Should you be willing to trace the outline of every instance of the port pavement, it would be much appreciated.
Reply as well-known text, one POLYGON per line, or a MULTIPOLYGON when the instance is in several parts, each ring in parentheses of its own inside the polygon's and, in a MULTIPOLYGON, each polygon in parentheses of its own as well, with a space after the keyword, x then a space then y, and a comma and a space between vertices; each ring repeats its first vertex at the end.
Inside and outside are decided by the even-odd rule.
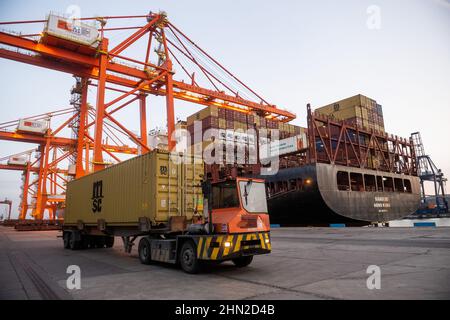
POLYGON ((228 262, 209 268, 204 274, 188 275, 176 267, 162 264, 140 265, 135 247, 130 255, 124 253, 118 237, 113 248, 78 251, 63 250, 58 231, 19 232, 11 228, 0 226, 0 299, 230 299, 436 299, 450 299, 450 228, 277 228, 272 231, 273 252, 269 255, 257 256, 248 268, 238 269, 228 262), (72 275, 67 273, 67 268, 74 265, 80 267, 81 274, 80 289, 67 289, 67 279, 72 275), (368 289, 367 279, 373 274, 366 272, 370 266, 380 267, 380 289, 368 289), (205 290, 206 286, 215 290, 205 290))

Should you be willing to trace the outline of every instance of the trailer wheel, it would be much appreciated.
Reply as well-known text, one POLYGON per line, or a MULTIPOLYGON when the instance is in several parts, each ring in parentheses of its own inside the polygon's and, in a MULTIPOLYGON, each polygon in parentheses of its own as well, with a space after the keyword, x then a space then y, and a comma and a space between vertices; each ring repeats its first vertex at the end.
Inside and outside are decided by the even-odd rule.
POLYGON ((101 236, 94 236, 94 241, 93 241, 96 248, 104 248, 105 246, 105 237, 101 236))
POLYGON ((88 249, 90 246, 90 236, 87 235, 83 235, 82 237, 81 244, 81 248, 84 249, 88 249))
POLYGON ((235 266, 240 268, 245 267, 251 264, 252 260, 253 260, 253 256, 243 256, 238 258, 232 259, 232 261, 235 265, 235 266))
POLYGON ((70 232, 64 232, 63 235, 63 239, 64 249, 69 249, 70 247, 70 232))
POLYGON ((149 240, 145 237, 142 237, 140 241, 138 246, 138 250, 139 258, 142 264, 151 264, 151 245, 149 240))
POLYGON ((69 245, 70 249, 73 250, 78 250, 80 248, 81 244, 82 243, 78 240, 75 240, 76 235, 75 232, 71 232, 70 234, 69 245))
POLYGON ((114 243, 114 237, 112 236, 106 236, 105 239, 105 243, 107 248, 109 248, 113 247, 114 243))
POLYGON ((193 242, 191 241, 187 241, 183 243, 180 253, 179 261, 182 268, 185 272, 192 274, 198 273, 200 271, 201 267, 201 263, 197 258, 196 253, 197 251, 195 246, 193 242))

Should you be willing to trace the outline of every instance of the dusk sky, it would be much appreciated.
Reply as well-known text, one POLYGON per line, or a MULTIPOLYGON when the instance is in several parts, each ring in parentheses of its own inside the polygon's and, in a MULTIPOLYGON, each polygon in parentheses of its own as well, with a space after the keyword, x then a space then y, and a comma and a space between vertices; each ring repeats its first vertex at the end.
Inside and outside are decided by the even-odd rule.
MULTIPOLYGON (((49 12, 66 13, 72 4, 78 6, 82 16, 111 15, 141 15, 162 10, 166 11, 170 20, 187 35, 269 102, 298 114, 294 124, 306 126, 306 104, 311 103, 314 108, 357 94, 369 96, 383 106, 386 131, 402 137, 409 137, 412 132, 421 131, 426 151, 446 175, 450 175, 450 149, 446 142, 450 137, 450 0, 407 0, 279 1, 250 0, 232 1, 60 1, 0 1, 0 21, 44 19, 49 12)), ((75 82, 71 75, 0 58, 0 123, 63 108, 69 107, 70 89, 75 82)), ((17 216, 21 172, 3 171, 0 175, 0 199, 6 198, 13 200, 13 217, 17 216)), ((149 128, 165 125, 165 107, 161 99, 149 97, 149 128)), ((0 141, 0 158, 35 147, 30 144, 0 141)), ((202 107, 175 101, 176 117, 183 119, 202 107)), ((138 130, 138 120, 134 112, 123 114, 124 121, 131 129, 138 130)), ((40 26, 14 25, 7 28, 25 33, 40 26)), ((125 31, 115 35, 111 42, 118 41, 131 32, 125 31)), ((95 94, 90 94, 89 101, 95 105, 95 94)), ((6 211, 2 204, 0 216, 6 211)))

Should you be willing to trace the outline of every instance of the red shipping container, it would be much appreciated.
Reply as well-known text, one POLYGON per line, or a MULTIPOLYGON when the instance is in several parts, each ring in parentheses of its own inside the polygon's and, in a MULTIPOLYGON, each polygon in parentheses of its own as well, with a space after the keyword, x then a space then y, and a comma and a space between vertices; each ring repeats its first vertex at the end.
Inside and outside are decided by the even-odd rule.
POLYGON ((224 119, 226 118, 226 109, 220 108, 218 110, 218 117, 224 119))
POLYGON ((219 118, 210 116, 202 120, 203 131, 204 130, 211 128, 218 128, 219 122, 218 124, 218 119, 219 118))
POLYGON ((260 123, 260 127, 264 127, 263 128, 267 127, 266 119, 265 118, 261 118, 260 123))
POLYGON ((234 113, 233 115, 233 110, 226 109, 225 112, 225 119, 228 120, 235 120, 233 119, 234 113))

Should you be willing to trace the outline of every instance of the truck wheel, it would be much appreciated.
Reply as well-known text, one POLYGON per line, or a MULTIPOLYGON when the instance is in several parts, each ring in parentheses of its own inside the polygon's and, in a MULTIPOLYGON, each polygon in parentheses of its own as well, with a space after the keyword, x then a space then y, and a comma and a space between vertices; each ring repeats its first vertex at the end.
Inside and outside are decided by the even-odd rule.
POLYGON ((81 244, 81 248, 84 249, 88 249, 90 245, 90 236, 86 235, 83 235, 82 237, 81 244))
POLYGON ((64 232, 63 235, 63 241, 64 247, 65 249, 69 249, 70 247, 70 233, 68 232, 64 232))
POLYGON ((253 256, 243 256, 238 258, 232 259, 232 261, 235 265, 235 266, 240 268, 245 267, 251 264, 252 260, 253 260, 253 256))
POLYGON ((105 237, 101 236, 95 236, 94 239, 95 247, 98 248, 104 248, 105 246, 105 237))
POLYGON ((139 243, 138 250, 139 258, 142 264, 151 264, 151 245, 149 240, 145 237, 143 239, 142 237, 139 243))
POLYGON ((70 234, 69 245, 70 249, 73 250, 78 250, 80 248, 81 244, 81 242, 77 240, 75 240, 75 232, 71 232, 70 234))
POLYGON ((200 271, 201 267, 201 262, 197 259, 196 254, 197 251, 195 246, 193 242, 191 241, 188 241, 184 242, 180 252, 180 256, 179 260, 182 268, 185 272, 192 274, 198 273, 200 271))
POLYGON ((114 237, 112 236, 106 236, 105 239, 105 243, 107 248, 109 248, 113 247, 114 243, 114 237))

